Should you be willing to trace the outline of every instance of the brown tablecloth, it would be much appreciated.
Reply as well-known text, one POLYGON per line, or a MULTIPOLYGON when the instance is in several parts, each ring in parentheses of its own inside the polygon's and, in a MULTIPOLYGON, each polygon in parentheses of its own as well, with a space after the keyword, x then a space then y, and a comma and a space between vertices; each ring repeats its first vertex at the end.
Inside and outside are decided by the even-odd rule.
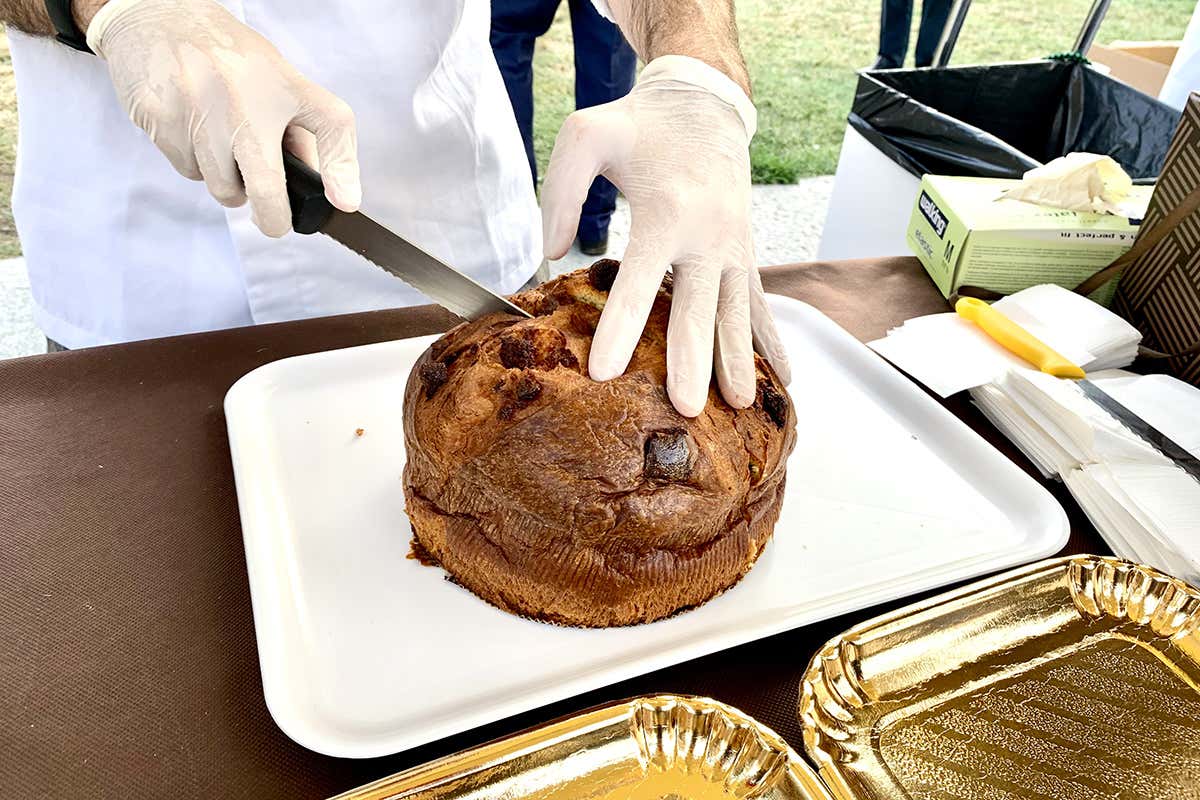
MULTIPOLYGON (((216 332, 0 362, 0 796, 15 798, 323 798, 414 764, 601 702, 647 692, 694 692, 724 700, 755 716, 802 748, 795 710, 797 682, 812 652, 837 632, 884 609, 877 608, 793 631, 634 679, 389 758, 355 762, 319 756, 293 743, 274 725, 263 702, 237 507, 222 409, 223 395, 237 377, 281 357, 435 332, 452 320, 439 309, 419 307, 216 332)), ((862 340, 876 337, 908 317, 946 310, 945 303, 914 258, 783 266, 764 271, 766 288, 811 302, 862 340)), ((1073 518, 1070 552, 1107 551, 1068 497, 1054 488, 1073 518)), ((966 402, 949 405, 1024 466, 1026 462, 996 436, 966 402)))

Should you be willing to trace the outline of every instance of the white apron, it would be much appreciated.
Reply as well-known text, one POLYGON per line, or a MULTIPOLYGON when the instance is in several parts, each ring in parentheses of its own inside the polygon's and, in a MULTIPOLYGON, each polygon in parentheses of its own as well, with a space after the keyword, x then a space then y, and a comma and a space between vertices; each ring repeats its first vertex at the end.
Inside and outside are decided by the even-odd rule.
MULTIPOLYGON (((19 151, 12 206, 31 278, 37 321, 48 336, 71 348, 235 326, 422 303, 423 296, 322 235, 266 238, 253 227, 248 208, 225 210, 208 196, 203 184, 182 178, 121 110, 102 61, 48 40, 9 31, 20 107, 19 151)), ((349 102, 357 117, 365 212, 496 290, 511 293, 532 275, 541 258, 540 222, 519 132, 489 44, 489 0, 341 0, 223 0, 228 9, 275 44, 301 72, 349 102)))

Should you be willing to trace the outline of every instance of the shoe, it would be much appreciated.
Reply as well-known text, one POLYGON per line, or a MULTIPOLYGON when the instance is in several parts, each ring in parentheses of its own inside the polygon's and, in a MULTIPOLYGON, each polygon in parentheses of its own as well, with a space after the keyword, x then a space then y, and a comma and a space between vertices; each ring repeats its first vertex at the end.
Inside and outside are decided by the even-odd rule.
POLYGON ((902 64, 898 63, 891 58, 880 55, 868 70, 870 71, 894 69, 898 69, 902 67, 902 64))
POLYGON ((600 239, 594 240, 585 240, 581 238, 578 243, 580 251, 584 254, 591 256, 601 256, 606 254, 608 247, 608 237, 606 232, 600 239))

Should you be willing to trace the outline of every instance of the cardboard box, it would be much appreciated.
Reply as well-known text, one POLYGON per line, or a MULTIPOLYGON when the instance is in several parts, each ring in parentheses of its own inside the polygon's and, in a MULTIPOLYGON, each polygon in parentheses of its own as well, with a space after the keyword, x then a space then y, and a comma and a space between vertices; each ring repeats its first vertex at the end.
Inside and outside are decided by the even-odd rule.
POLYGON ((1142 41, 1116 40, 1109 43, 1108 47, 1136 56, 1154 61, 1165 66, 1171 66, 1181 45, 1181 41, 1142 41))
POLYGON ((1179 46, 1179 42, 1114 42, 1107 45, 1092 45, 1087 55, 1090 61, 1106 66, 1111 76, 1153 97, 1157 97, 1165 81, 1179 46))
MULTIPOLYGON (((1051 208, 1002 197, 1003 190, 1020 183, 1016 180, 925 175, 908 225, 907 242, 946 297, 965 284, 1007 294, 1041 283, 1055 283, 1071 289, 1131 248, 1139 227, 1124 217, 1051 208)), ((1097 290, 1092 298, 1107 305, 1115 289, 1115 280, 1097 290)), ((1134 192, 1148 201, 1152 187, 1134 187, 1134 192)))
POLYGON ((1200 232, 1200 209, 1191 211, 1172 225, 1167 224, 1193 193, 1198 191, 1197 165, 1200 161, 1200 93, 1194 92, 1189 96, 1147 211, 1141 234, 1146 240, 1139 247, 1145 251, 1124 269, 1113 308, 1144 333, 1143 344, 1147 347, 1178 356, 1157 362, 1176 377, 1200 388, 1200 352, 1192 352, 1200 343, 1200 232))

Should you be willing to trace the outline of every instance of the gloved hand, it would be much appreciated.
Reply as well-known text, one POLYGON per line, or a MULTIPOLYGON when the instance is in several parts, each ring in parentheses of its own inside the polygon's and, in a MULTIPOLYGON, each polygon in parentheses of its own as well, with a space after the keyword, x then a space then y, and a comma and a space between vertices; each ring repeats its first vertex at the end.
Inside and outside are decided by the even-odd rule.
POLYGON ((596 174, 614 182, 630 202, 632 221, 629 244, 594 337, 589 360, 590 377, 601 382, 618 376, 626 370, 667 267, 673 267, 674 283, 667 347, 668 393, 679 413, 697 417, 705 406, 714 363, 720 391, 730 406, 749 407, 757 392, 752 348, 757 346, 785 383, 791 380, 786 355, 765 298, 754 259, 750 220, 750 176, 748 146, 755 124, 755 111, 742 89, 721 72, 695 59, 671 55, 652 60, 630 94, 617 101, 575 112, 568 117, 558 135, 542 189, 544 244, 547 259, 562 258, 574 240, 583 201, 596 174))
POLYGON ((180 174, 194 180, 204 180, 210 193, 224 206, 236 207, 250 201, 254 223, 268 236, 281 236, 292 228, 282 160, 285 133, 298 156, 311 158, 311 142, 302 141, 309 131, 315 138, 320 170, 330 203, 345 211, 357 211, 361 198, 354 116, 346 103, 304 77, 282 57, 275 47, 212 0, 109 0, 88 24, 88 45, 106 61, 119 99, 135 124, 142 128, 180 174))

